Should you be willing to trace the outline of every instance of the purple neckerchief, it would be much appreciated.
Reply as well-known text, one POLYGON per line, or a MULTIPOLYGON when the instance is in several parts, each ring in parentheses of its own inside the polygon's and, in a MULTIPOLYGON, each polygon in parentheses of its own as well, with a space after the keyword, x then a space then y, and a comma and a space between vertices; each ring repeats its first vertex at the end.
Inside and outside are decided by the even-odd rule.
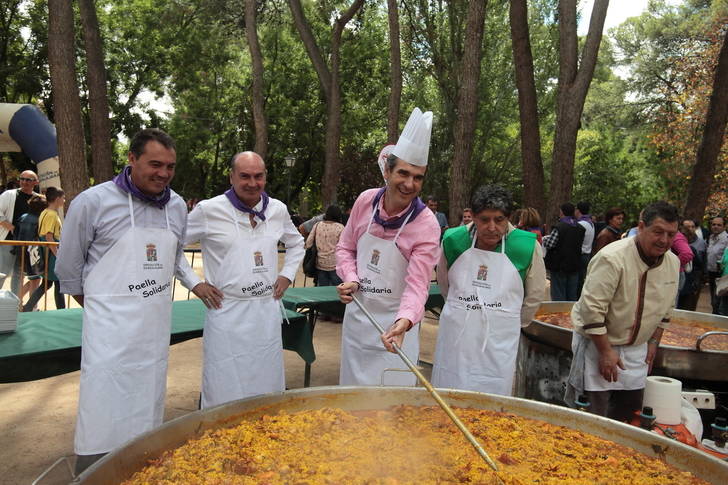
POLYGON ((118 175, 114 177, 113 182, 124 191, 141 200, 156 206, 161 210, 168 203, 171 197, 171 190, 169 186, 166 186, 161 195, 155 197, 144 194, 133 182, 131 178, 131 166, 127 165, 118 175))
POLYGON ((564 216, 559 219, 559 222, 565 223, 572 226, 576 225, 576 221, 573 217, 569 216, 564 216))
POLYGON ((269 202, 269 197, 264 190, 261 194, 261 198, 263 202, 263 206, 261 211, 257 211, 254 209, 249 207, 239 199, 235 193, 232 187, 224 193, 224 194, 235 208, 243 212, 257 216, 260 220, 265 221, 265 212, 268 206, 269 202))
POLYGON ((374 221, 379 224, 385 229, 399 229, 407 219, 407 223, 412 222, 422 210, 423 210, 427 207, 418 196, 411 203, 408 209, 401 215, 385 221, 380 217, 378 205, 386 190, 385 186, 378 191, 373 200, 372 204, 374 221))
POLYGON ((593 228, 594 224, 590 215, 586 214, 588 215, 583 215, 577 220, 578 222, 585 221, 592 225, 593 228))

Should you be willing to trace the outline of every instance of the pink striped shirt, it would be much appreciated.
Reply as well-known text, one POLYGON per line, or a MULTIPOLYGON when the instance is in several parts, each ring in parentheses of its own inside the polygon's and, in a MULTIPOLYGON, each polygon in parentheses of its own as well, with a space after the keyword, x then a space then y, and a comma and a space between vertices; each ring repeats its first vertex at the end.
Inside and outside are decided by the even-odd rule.
MULTIPOLYGON (((423 210, 414 221, 407 223, 399 236, 396 243, 401 253, 408 262, 407 274, 403 275, 406 285, 395 320, 405 318, 416 324, 422 319, 433 269, 440 257, 440 227, 433 213, 429 210, 423 210)), ((356 264, 357 242, 367 229, 372 216, 372 201, 379 189, 371 189, 364 192, 357 198, 346 226, 336 247, 337 273, 344 282, 359 281, 356 264)), ((370 234, 386 240, 393 240, 397 233, 397 229, 385 229, 377 223, 371 223, 370 234)), ((384 196, 379 203, 380 215, 385 220, 404 214, 405 210, 390 217, 383 208, 384 196)))

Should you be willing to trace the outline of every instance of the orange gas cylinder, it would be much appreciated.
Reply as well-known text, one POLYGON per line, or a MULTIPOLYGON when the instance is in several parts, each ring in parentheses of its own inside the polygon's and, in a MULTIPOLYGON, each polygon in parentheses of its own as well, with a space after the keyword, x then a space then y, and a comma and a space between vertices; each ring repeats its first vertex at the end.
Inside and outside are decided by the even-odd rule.
POLYGON ((682 424, 676 425, 667 425, 658 423, 650 408, 646 407, 642 412, 636 411, 634 418, 629 422, 631 424, 683 443, 701 450, 702 451, 722 459, 728 458, 728 454, 724 454, 710 449, 702 445, 694 435, 690 432, 686 426, 682 424))

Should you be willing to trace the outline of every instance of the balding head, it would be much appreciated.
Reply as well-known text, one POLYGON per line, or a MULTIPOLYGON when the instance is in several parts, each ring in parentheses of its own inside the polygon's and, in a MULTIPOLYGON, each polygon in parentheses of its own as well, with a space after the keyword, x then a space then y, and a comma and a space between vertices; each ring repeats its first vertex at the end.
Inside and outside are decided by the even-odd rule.
POLYGON ((252 151, 244 151, 237 153, 231 157, 229 167, 231 172, 235 170, 237 162, 243 163, 247 163, 260 164, 265 171, 265 163, 260 155, 252 151))
POLYGON ((266 170, 264 161, 257 153, 250 151, 245 151, 234 155, 231 159, 231 164, 230 182, 238 198, 248 206, 252 208, 259 202, 266 183, 266 170))
POLYGON ((35 172, 30 170, 26 170, 21 173, 19 178, 20 184, 20 190, 27 194, 31 194, 34 188, 38 183, 38 177, 35 172))

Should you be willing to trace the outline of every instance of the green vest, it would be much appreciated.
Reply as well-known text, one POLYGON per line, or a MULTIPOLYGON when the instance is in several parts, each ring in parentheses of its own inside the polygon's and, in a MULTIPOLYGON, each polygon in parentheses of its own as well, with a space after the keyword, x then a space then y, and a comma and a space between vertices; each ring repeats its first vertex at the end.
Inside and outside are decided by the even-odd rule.
MULTIPOLYGON (((525 281, 527 271, 530 267, 537 238, 536 234, 518 229, 515 229, 506 236, 506 245, 505 254, 517 269, 522 280, 525 281)), ((458 257, 472 246, 472 238, 467 226, 459 226, 447 230, 443 236, 442 245, 443 251, 447 260, 448 268, 450 268, 458 257)), ((502 251, 500 242, 493 251, 497 252, 502 251)))

